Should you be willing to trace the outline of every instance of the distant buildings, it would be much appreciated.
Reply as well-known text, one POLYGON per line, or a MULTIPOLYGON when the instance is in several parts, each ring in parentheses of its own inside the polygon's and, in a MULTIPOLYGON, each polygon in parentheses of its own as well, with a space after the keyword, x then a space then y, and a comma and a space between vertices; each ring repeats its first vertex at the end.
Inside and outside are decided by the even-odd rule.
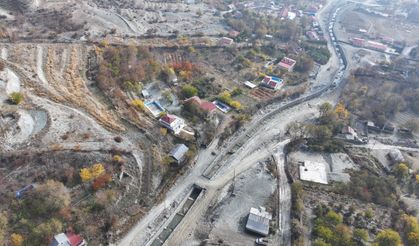
POLYGON ((288 16, 288 11, 289 13, 288 7, 283 7, 285 8, 282 8, 279 14, 279 16, 283 18, 287 18, 288 16))
POLYGON ((170 151, 169 156, 175 160, 178 164, 182 162, 185 158, 185 156, 189 149, 186 145, 182 144, 178 144, 170 151))
POLYGON ((353 38, 352 40, 352 44, 359 47, 363 47, 365 44, 366 40, 361 38, 353 38))
POLYGON ((301 180, 306 181, 323 184, 328 184, 327 174, 326 169, 326 164, 324 163, 320 163, 308 161, 304 161, 304 164, 299 167, 300 177, 301 180))
POLYGON ((50 246, 86 246, 87 244, 86 242, 81 236, 71 232, 66 232, 68 233, 63 233, 55 235, 52 241, 49 245, 50 246))
POLYGON ((394 132, 394 126, 390 124, 385 124, 377 123, 377 124, 371 121, 368 121, 366 122, 367 130, 370 132, 384 133, 391 134, 394 132))
POLYGON ((246 229, 252 232, 257 233, 263 236, 267 236, 269 233, 269 228, 270 220, 272 220, 272 216, 269 212, 268 213, 264 207, 260 207, 259 209, 255 208, 251 208, 250 211, 248 219, 246 225, 246 229))
POLYGON ((293 71, 294 66, 296 65, 296 61, 290 58, 286 57, 285 57, 279 62, 278 66, 282 69, 284 69, 290 72, 293 71))
POLYGON ((167 114, 162 117, 161 117, 159 121, 161 125, 165 127, 171 131, 175 134, 179 134, 181 131, 185 126, 185 121, 181 118, 176 116, 176 115, 167 114))
POLYGON ((352 41, 352 44, 359 47, 363 47, 383 52, 387 51, 388 47, 384 44, 379 42, 368 40, 367 40, 360 38, 352 38, 351 43, 352 41))
POLYGON ((265 76, 261 83, 261 85, 262 85, 268 88, 275 90, 279 90, 283 85, 283 79, 277 77, 271 76, 265 76))
POLYGON ((298 15, 294 12, 290 12, 289 10, 287 18, 290 20, 294 20, 297 16, 298 15))
POLYGON ((381 39, 384 43, 391 45, 395 44, 394 43, 394 39, 390 37, 386 36, 382 36, 381 39))
POLYGON ((228 34, 229 37, 231 38, 235 38, 240 35, 240 32, 233 30, 231 30, 228 34))
POLYGON ((309 39, 313 41, 319 41, 320 39, 318 35, 315 31, 311 30, 309 31, 307 31, 306 34, 309 39))
POLYGON ((309 16, 315 16, 317 13, 319 9, 319 7, 314 5, 310 5, 312 6, 308 6, 305 10, 304 13, 309 16))
POLYGON ((366 42, 365 46, 368 48, 379 51, 385 52, 388 48, 386 45, 381 43, 369 40, 369 41, 366 42))

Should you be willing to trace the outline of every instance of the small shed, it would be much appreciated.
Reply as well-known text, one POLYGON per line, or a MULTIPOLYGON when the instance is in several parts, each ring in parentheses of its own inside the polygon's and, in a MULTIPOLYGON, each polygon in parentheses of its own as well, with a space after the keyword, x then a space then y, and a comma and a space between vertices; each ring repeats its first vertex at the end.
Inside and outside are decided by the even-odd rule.
POLYGON ((250 211, 248 219, 246 225, 246 229, 252 232, 257 233, 261 235, 266 236, 269 234, 269 230, 270 220, 272 220, 272 214, 266 211, 267 210, 263 207, 258 208, 260 209, 255 208, 251 208, 250 211))
POLYGON ((393 149, 389 151, 388 156, 392 162, 397 163, 403 162, 405 161, 405 157, 404 159, 403 155, 399 149, 393 149))
POLYGON ((185 156, 189 149, 186 145, 182 144, 178 144, 170 151, 169 156, 171 157, 178 163, 182 162, 184 160, 185 156))
POLYGON ((247 82, 244 82, 244 85, 251 89, 253 89, 257 86, 256 85, 249 81, 245 81, 247 82))
POLYGON ((142 96, 145 98, 149 98, 150 96, 150 95, 149 91, 144 89, 143 91, 142 89, 142 96))

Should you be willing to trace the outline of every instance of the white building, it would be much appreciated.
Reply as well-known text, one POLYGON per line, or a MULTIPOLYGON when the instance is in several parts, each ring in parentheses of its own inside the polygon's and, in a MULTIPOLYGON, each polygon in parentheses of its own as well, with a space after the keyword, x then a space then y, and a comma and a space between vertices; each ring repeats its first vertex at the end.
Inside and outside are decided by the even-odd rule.
POLYGON ((300 179, 304 181, 306 181, 323 184, 328 184, 327 174, 326 169, 326 164, 324 163, 320 163, 308 161, 304 161, 304 164, 299 167, 300 175, 300 179))
POLYGON ((184 119, 181 118, 174 115, 168 114, 162 117, 161 117, 159 121, 161 125, 162 125, 170 130, 175 134, 179 134, 181 130, 185 127, 185 123, 184 119))

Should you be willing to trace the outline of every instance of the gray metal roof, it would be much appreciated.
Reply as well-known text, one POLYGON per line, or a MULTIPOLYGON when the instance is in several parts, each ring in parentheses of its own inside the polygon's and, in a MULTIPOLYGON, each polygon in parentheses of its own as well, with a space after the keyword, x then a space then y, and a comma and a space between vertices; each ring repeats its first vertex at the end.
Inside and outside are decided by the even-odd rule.
POLYGON ((48 245, 51 246, 71 246, 66 235, 63 233, 59 233, 61 234, 55 235, 53 241, 48 245))
POLYGON ((182 144, 179 144, 174 147, 169 154, 172 157, 178 162, 182 160, 184 156, 187 152, 189 149, 186 145, 182 144))
POLYGON ((252 207, 247 221, 246 228, 248 230, 257 233, 261 235, 266 236, 269 234, 269 223, 272 218, 271 215, 263 210, 259 211, 258 209, 253 208, 252 207))

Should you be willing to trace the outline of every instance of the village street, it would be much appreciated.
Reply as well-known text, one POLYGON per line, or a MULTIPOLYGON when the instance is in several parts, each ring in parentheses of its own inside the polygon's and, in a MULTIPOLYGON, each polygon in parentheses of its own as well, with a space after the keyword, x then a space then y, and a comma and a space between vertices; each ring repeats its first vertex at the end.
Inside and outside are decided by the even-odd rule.
MULTIPOLYGON (((170 245, 182 245, 183 236, 192 231, 197 225, 199 219, 217 196, 220 189, 226 185, 237 175, 263 160, 271 156, 274 151, 277 160, 281 160, 282 149, 278 138, 283 134, 287 124, 298 121, 303 121, 315 117, 317 113, 317 106, 325 102, 337 103, 339 93, 335 91, 331 93, 324 93, 320 96, 269 116, 270 111, 259 113, 245 126, 247 129, 233 136, 223 148, 217 149, 217 140, 213 141, 209 147, 200 151, 195 165, 187 174, 180 178, 168 193, 164 201, 152 208, 149 212, 118 244, 122 246, 135 245, 150 245, 153 241, 170 221, 168 218, 176 213, 175 207, 180 203, 194 184, 206 189, 202 198, 197 201, 178 226, 169 239, 170 245), (208 167, 215 164, 220 166, 210 181, 202 176, 208 167), (245 138, 249 138, 232 156, 226 153, 235 146, 237 142, 245 138), (216 157, 210 153, 218 153, 216 157)), ((281 220, 280 228, 281 232, 275 241, 283 241, 290 246, 290 218, 289 214, 290 208, 290 193, 289 188, 280 187, 280 200, 281 220)), ((339 61, 332 45, 330 45, 332 56, 328 63, 321 68, 317 77, 319 84, 331 84, 339 67, 339 61)), ((319 13, 319 19, 329 21, 329 12, 333 6, 333 1, 319 13)), ((287 103, 274 106, 271 111, 275 112, 275 107, 281 107, 287 103)), ((279 162, 278 169, 283 171, 283 165, 279 162)), ((329 23, 322 23, 324 27, 329 23)))

